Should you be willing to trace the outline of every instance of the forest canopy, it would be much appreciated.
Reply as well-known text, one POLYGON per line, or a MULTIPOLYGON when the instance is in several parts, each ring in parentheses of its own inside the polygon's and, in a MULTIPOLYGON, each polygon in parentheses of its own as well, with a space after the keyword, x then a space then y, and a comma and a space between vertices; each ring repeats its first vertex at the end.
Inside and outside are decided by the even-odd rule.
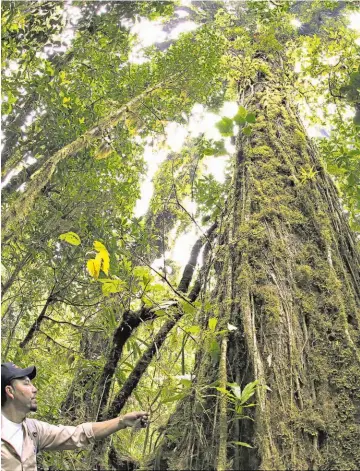
POLYGON ((69 424, 104 420, 138 408, 150 412, 150 424, 143 432, 124 431, 84 451, 39 455, 39 465, 61 469, 217 469, 318 469, 359 469, 360 411, 360 285, 359 260, 360 208, 360 6, 358 1, 109 1, 33 1, 2 1, 2 358, 25 366, 36 364, 39 407, 36 417, 47 422, 69 424))

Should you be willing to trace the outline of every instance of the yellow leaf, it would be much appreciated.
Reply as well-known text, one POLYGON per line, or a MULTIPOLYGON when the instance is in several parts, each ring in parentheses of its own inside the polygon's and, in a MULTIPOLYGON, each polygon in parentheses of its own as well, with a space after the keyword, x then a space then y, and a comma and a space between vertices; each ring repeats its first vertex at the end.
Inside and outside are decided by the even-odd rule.
POLYGON ((100 242, 98 241, 94 241, 94 249, 99 252, 102 251, 107 251, 106 247, 100 242))
POLYGON ((100 269, 101 259, 91 259, 87 261, 87 269, 89 273, 93 278, 97 279, 99 275, 100 271, 100 269))
POLYGON ((79 236, 75 233, 73 232, 68 232, 60 235, 58 239, 63 240, 69 244, 77 246, 81 244, 81 240, 79 236))
POLYGON ((98 252, 95 258, 96 263, 99 265, 99 271, 101 267, 101 270, 107 275, 108 275, 110 262, 109 254, 106 248, 102 243, 98 241, 94 241, 94 249, 98 252))
POLYGON ((101 268, 102 259, 102 255, 100 251, 99 254, 98 252, 95 258, 96 263, 98 263, 100 268, 101 268))
POLYGON ((63 103, 64 105, 70 102, 70 98, 68 97, 64 97, 63 99, 63 103))
POLYGON ((108 274, 110 265, 110 261, 109 254, 106 250, 102 250, 99 254, 101 255, 102 259, 102 270, 107 276, 108 274))
POLYGON ((81 118, 78 119, 78 120, 80 124, 83 124, 85 122, 85 118, 83 117, 81 118))

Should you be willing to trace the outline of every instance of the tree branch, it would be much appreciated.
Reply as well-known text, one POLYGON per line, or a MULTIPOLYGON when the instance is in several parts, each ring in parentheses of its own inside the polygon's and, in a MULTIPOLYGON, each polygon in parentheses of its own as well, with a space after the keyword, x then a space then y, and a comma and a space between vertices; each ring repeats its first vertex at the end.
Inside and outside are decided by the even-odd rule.
POLYGON ((3 297, 6 293, 10 287, 11 287, 17 276, 24 267, 32 257, 31 254, 27 254, 18 264, 14 270, 10 277, 2 286, 1 292, 2 296, 3 297))
POLYGON ((182 316, 184 311, 179 310, 176 314, 162 326, 160 330, 155 337, 153 342, 144 353, 139 360, 112 403, 111 407, 103 419, 104 420, 109 417, 113 417, 118 416, 132 392, 136 387, 146 369, 150 363, 152 358, 156 351, 158 351, 166 339, 168 334, 182 316))
POLYGON ((217 227, 217 221, 206 231, 205 235, 201 236, 196 242, 191 251, 190 259, 185 267, 181 280, 178 287, 178 290, 185 293, 187 292, 192 279, 195 267, 197 263, 198 257, 205 240, 209 242, 209 238, 214 231, 217 227))
MULTIPOLYGON (((106 364, 99 380, 99 384, 103 386, 102 388, 99 406, 99 414, 101 417, 107 402, 110 390, 110 385, 124 346, 126 342, 130 337, 134 329, 142 322, 149 320, 154 319, 156 315, 155 313, 158 308, 143 307, 138 312, 126 311, 120 324, 114 333, 113 338, 112 348, 106 364)), ((161 336, 147 349, 144 355, 138 364, 139 371, 145 371, 152 358, 153 352, 150 356, 150 352, 156 351, 157 345, 162 344, 166 337, 166 334, 164 338, 161 342, 161 336)), ((189 271, 185 269, 180 284, 186 278, 188 284, 190 284, 194 270, 193 257, 189 257, 193 268, 190 276, 189 271)), ((171 324, 172 319, 167 323, 163 327, 167 334, 175 324, 181 317, 183 313, 181 310, 174 318, 176 322, 171 324)), ((199 240, 207 239, 214 233, 217 223, 214 223, 199 240)), ((197 297, 193 295, 191 302, 173 288, 171 284, 167 282, 179 297, 189 303, 195 301, 197 297)), ((192 251, 192 255, 197 252, 196 259, 200 251, 201 247, 196 243, 192 251)), ((129 389, 130 395, 137 383, 134 379, 132 381, 133 387, 129 389)), ((206 245, 210 248, 210 243, 209 239, 206 245)), ((178 304, 174 300, 172 305, 178 304)), ((137 375, 136 370, 133 378, 137 375)), ((161 274, 157 272, 162 278, 161 274)))
POLYGON ((2 238, 6 237, 11 231, 11 227, 27 216, 31 210, 38 195, 45 185, 49 182, 59 163, 69 157, 75 155, 86 148, 89 144, 102 136, 105 131, 116 126, 121 119, 131 107, 142 101, 142 99, 154 91, 163 87, 164 82, 161 82, 155 86, 149 88, 139 95, 132 99, 118 110, 100 121, 98 125, 89 130, 72 142, 61 149, 44 161, 41 167, 33 176, 26 189, 3 214, 2 223, 2 238))
POLYGON ((41 312, 31 327, 26 336, 22 342, 20 342, 20 348, 25 348, 27 344, 31 341, 36 332, 40 330, 40 327, 43 320, 45 316, 47 310, 50 305, 55 301, 53 297, 53 290, 52 290, 46 301, 46 302, 41 312))

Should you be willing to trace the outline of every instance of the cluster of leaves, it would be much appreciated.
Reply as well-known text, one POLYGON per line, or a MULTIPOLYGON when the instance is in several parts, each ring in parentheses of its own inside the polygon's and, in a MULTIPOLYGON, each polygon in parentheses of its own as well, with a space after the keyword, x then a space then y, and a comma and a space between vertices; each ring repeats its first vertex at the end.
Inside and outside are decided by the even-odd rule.
POLYGON ((298 71, 294 74, 299 101, 305 105, 306 110, 305 115, 311 124, 323 129, 326 137, 318 138, 317 142, 328 171, 333 175, 339 187, 344 207, 349 213, 349 220, 353 230, 359 230, 359 144, 358 122, 359 118, 359 76, 357 32, 348 28, 344 18, 356 8, 356 4, 335 2, 324 12, 324 4, 312 4, 312 10, 304 13, 301 7, 299 12, 304 18, 304 23, 299 29, 299 34, 295 43, 288 49, 287 53, 296 66, 298 71), (317 18, 318 25, 314 20, 309 23, 309 18, 317 18), (343 11, 345 5, 348 11, 343 11))
POLYGON ((238 125, 242 129, 242 133, 247 136, 248 136, 252 133, 251 124, 256 122, 256 117, 254 113, 249 112, 241 105, 233 118, 223 117, 216 125, 222 136, 226 137, 230 137, 234 135, 234 125, 238 125))
POLYGON ((349 84, 341 86, 339 90, 341 94, 344 94, 347 101, 355 106, 356 110, 355 115, 353 119, 354 125, 360 127, 360 65, 357 70, 351 73, 349 79, 349 84))

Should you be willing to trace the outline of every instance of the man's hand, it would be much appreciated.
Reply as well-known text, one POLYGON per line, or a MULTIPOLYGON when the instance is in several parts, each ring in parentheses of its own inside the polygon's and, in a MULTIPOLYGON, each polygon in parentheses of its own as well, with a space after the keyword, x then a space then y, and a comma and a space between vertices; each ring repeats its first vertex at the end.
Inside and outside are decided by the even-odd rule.
POLYGON ((124 416, 120 417, 120 423, 122 423, 125 427, 129 427, 144 428, 147 426, 149 417, 148 413, 143 411, 136 411, 125 414, 124 416))
POLYGON ((92 423, 92 428, 95 439, 102 439, 118 431, 127 427, 133 427, 133 431, 134 430, 146 427, 148 423, 149 413, 142 411, 137 411, 126 414, 121 417, 116 417, 107 421, 101 422, 96 422, 92 423))

